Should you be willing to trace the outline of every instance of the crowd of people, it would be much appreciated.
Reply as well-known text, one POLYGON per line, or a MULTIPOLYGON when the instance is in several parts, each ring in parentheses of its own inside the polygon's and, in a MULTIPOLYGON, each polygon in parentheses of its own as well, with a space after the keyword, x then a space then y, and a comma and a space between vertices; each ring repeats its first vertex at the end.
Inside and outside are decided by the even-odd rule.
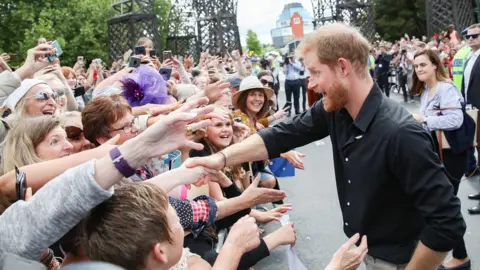
MULTIPOLYGON (((202 166, 187 166, 192 158, 223 154, 222 150, 245 139, 283 119, 289 112, 289 108, 278 109, 278 81, 270 67, 276 61, 262 62, 261 71, 255 62, 235 51, 225 58, 203 53, 196 65, 190 55, 182 61, 170 56, 160 63, 151 39, 140 38, 134 51, 129 51, 109 68, 99 59, 93 59, 88 66, 82 55, 72 68, 62 64, 53 42, 40 38, 36 47, 29 50, 23 66, 11 68, 8 64, 8 55, 0 56, 0 101, 3 105, 0 127, 1 146, 0 207, 0 264, 6 269, 91 269, 159 269, 249 269, 279 246, 296 244, 295 227, 290 223, 267 235, 260 225, 278 220, 293 207, 283 203, 286 193, 280 189, 277 178, 269 168, 267 159, 230 165, 218 170, 202 166), (258 206, 273 203, 270 210, 258 206), (132 58, 141 60, 132 66, 132 58)), ((360 248, 350 249, 361 237, 355 234, 334 256, 327 269, 347 269, 360 264, 367 249, 365 236, 360 248)), ((295 151, 286 151, 280 155, 299 168, 303 167, 302 154, 295 151)), ((295 65, 295 72, 306 69, 295 65)), ((296 114, 301 112, 295 103, 296 114)))
MULTIPOLYGON (((476 64, 480 46, 480 25, 472 25, 461 38, 453 28, 428 42, 406 36, 397 43, 370 44, 353 28, 339 24, 321 27, 304 39, 296 54, 251 58, 236 51, 223 56, 202 53, 196 62, 190 54, 181 59, 166 51, 161 62, 151 39, 141 38, 134 47, 109 67, 100 59, 87 60, 79 55, 73 67, 63 66, 54 42, 40 38, 36 47, 29 50, 22 66, 13 68, 8 65, 8 54, 0 55, 0 101, 3 105, 0 126, 1 152, 0 200, 0 265, 8 269, 250 269, 280 246, 296 244, 295 228, 291 222, 266 235, 261 224, 277 221, 293 207, 283 202, 286 196, 269 166, 269 158, 282 157, 298 169, 304 169, 303 154, 292 149, 330 135, 335 149, 334 160, 345 234, 350 238, 333 256, 326 270, 356 269, 363 261, 370 270, 394 265, 400 269, 436 269, 451 249, 454 256, 439 267, 443 269, 470 269, 471 265, 463 239, 465 227, 456 195, 463 175, 471 176, 479 172, 474 150, 475 121, 466 105, 480 109, 480 95, 476 94, 480 64, 476 64), (411 114, 389 99, 392 67, 406 102, 420 96, 420 114, 411 114), (280 109, 278 98, 280 87, 285 89, 287 104, 280 109), (461 63, 454 58, 467 47, 461 63), (296 116, 285 122, 293 109, 296 116), (273 205, 273 209, 265 209, 264 204, 273 205)), ((471 213, 479 213, 480 205, 470 209, 471 213)))

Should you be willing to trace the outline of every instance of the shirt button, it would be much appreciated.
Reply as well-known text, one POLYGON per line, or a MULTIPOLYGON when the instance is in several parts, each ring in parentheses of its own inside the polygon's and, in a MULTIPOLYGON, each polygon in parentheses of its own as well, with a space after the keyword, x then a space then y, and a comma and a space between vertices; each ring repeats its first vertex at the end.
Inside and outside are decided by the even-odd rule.
POLYGON ((345 158, 345 160, 347 163, 349 159, 347 158, 345 158))
POLYGON ((348 226, 348 223, 346 221, 345 226, 348 226))
POLYGON ((350 202, 347 202, 347 206, 350 206, 350 202))
POLYGON ((348 183, 351 184, 351 180, 348 180, 348 183))

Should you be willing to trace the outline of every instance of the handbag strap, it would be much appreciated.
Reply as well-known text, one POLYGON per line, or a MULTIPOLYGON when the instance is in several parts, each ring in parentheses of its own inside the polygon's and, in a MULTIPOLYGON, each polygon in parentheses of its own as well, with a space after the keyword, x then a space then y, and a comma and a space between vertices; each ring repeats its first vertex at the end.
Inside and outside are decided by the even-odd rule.
POLYGON ((438 144, 438 148, 439 148, 438 150, 441 162, 443 163, 443 139, 442 132, 441 130, 437 130, 436 133, 438 144))

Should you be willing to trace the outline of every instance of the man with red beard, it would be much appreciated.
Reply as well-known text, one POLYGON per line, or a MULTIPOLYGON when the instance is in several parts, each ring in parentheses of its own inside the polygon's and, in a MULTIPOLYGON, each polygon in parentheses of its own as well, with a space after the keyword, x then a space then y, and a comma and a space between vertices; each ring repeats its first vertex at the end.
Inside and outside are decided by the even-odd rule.
POLYGON ((368 237, 368 254, 364 261, 368 269, 437 269, 447 254, 463 236, 466 226, 460 211, 460 201, 453 193, 453 188, 434 148, 434 144, 430 136, 398 102, 388 99, 373 81, 368 71, 369 43, 356 29, 342 24, 333 24, 321 27, 304 39, 298 50, 311 74, 309 86, 325 97, 307 111, 288 122, 264 129, 242 142, 231 146, 211 156, 191 160, 186 166, 200 165, 217 169, 247 161, 261 160, 278 157, 282 153, 329 136, 332 142, 337 188, 343 219, 343 230, 349 238, 357 232, 368 237))

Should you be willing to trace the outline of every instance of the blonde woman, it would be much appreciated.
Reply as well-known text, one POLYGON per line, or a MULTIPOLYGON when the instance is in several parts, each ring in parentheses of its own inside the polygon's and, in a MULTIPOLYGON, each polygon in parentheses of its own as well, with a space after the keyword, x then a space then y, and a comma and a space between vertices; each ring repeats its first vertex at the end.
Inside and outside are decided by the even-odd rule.
POLYGON ((17 125, 13 127, 6 137, 4 148, 2 170, 6 172, 13 170, 15 166, 19 167, 44 161, 64 157, 70 155, 72 150, 72 145, 68 142, 66 134, 60 125, 59 118, 52 116, 40 116, 40 117, 20 119, 17 125))

